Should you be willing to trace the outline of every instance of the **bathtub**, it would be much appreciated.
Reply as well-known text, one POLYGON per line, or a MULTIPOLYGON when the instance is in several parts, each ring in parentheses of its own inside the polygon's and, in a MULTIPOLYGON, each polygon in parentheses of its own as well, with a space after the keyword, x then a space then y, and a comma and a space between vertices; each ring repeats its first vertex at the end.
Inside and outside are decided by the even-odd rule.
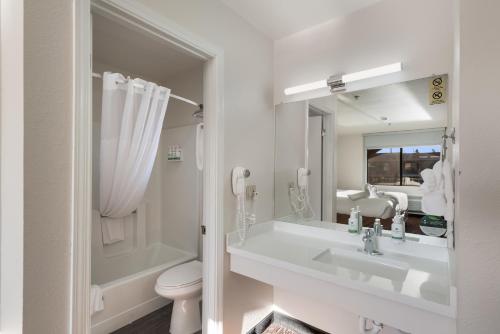
POLYGON ((154 292, 154 286, 157 279, 165 270, 174 266, 197 258, 196 254, 189 253, 160 243, 156 243, 141 250, 106 258, 99 263, 93 264, 92 273, 92 283, 100 286, 103 292, 104 302, 104 310, 93 315, 91 321, 91 334, 107 334, 124 326, 171 302, 159 296, 154 292))

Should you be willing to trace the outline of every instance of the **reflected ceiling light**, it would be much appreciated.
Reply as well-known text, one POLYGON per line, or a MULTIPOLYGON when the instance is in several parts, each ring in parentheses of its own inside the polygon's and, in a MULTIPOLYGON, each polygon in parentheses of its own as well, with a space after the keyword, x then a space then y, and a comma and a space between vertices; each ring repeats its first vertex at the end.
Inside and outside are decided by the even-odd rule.
POLYGON ((332 91, 342 90, 345 86, 345 83, 366 79, 398 72, 402 71, 402 63, 398 62, 366 70, 343 75, 332 76, 326 80, 322 80, 296 86, 286 88, 284 91, 284 95, 291 95, 305 92, 323 88, 330 86, 332 91))
POLYGON ((313 82, 301 85, 290 87, 285 89, 284 91, 285 95, 291 95, 304 92, 328 87, 327 82, 327 80, 322 80, 314 82, 313 82))

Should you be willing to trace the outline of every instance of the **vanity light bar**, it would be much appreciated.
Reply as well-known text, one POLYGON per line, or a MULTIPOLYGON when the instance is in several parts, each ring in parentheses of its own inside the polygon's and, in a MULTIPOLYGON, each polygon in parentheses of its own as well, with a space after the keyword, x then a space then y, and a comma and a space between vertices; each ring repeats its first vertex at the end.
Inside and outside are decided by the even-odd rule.
POLYGON ((290 87, 285 89, 284 91, 285 95, 291 95, 304 92, 328 87, 327 82, 327 80, 322 80, 314 82, 313 82, 301 85, 290 87))
POLYGON ((370 69, 349 74, 342 75, 342 81, 345 83, 361 80, 374 77, 385 75, 402 71, 402 66, 401 62, 397 62, 399 63, 395 63, 374 68, 370 69))
MULTIPOLYGON (((384 75, 399 72, 402 70, 402 63, 398 62, 366 70, 343 75, 341 76, 341 80, 334 81, 344 84, 350 82, 361 80, 384 75)), ((328 87, 332 81, 333 76, 328 80, 322 80, 296 86, 286 88, 284 91, 284 95, 291 95, 305 92, 309 91, 328 87)))

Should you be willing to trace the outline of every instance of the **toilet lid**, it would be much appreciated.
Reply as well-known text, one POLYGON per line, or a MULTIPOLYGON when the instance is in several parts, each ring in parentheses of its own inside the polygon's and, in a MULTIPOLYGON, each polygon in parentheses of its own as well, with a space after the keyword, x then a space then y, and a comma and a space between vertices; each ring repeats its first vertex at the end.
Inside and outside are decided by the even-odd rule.
POLYGON ((177 287, 189 285, 200 282, 202 278, 202 263, 197 260, 178 265, 167 270, 159 277, 157 281, 157 285, 161 287, 177 287))

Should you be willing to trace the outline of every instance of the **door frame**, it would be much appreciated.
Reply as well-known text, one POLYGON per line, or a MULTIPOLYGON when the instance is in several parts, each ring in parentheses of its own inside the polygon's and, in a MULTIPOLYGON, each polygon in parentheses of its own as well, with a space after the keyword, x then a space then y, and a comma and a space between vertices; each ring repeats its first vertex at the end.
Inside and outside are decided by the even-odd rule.
POLYGON ((24 191, 24 78, 23 70, 24 54, 24 12, 23 1, 13 0, 1 0, 0 5, 0 140, 0 272, 0 333, 6 333, 21 334, 23 323, 23 275, 24 191))
POLYGON ((91 67, 92 43, 91 28, 92 12, 129 24, 133 27, 150 33, 204 60, 204 69, 203 96, 205 130, 203 184, 203 225, 207 226, 203 242, 203 333, 222 334, 222 302, 224 234, 223 213, 223 163, 224 71, 224 51, 206 40, 194 35, 172 21, 143 5, 131 0, 75 0, 75 18, 74 37, 75 41, 74 56, 75 81, 74 90, 74 144, 73 199, 73 212, 71 312, 71 333, 84 334, 90 333, 90 303, 92 188, 92 102, 91 98, 92 86, 91 67))

